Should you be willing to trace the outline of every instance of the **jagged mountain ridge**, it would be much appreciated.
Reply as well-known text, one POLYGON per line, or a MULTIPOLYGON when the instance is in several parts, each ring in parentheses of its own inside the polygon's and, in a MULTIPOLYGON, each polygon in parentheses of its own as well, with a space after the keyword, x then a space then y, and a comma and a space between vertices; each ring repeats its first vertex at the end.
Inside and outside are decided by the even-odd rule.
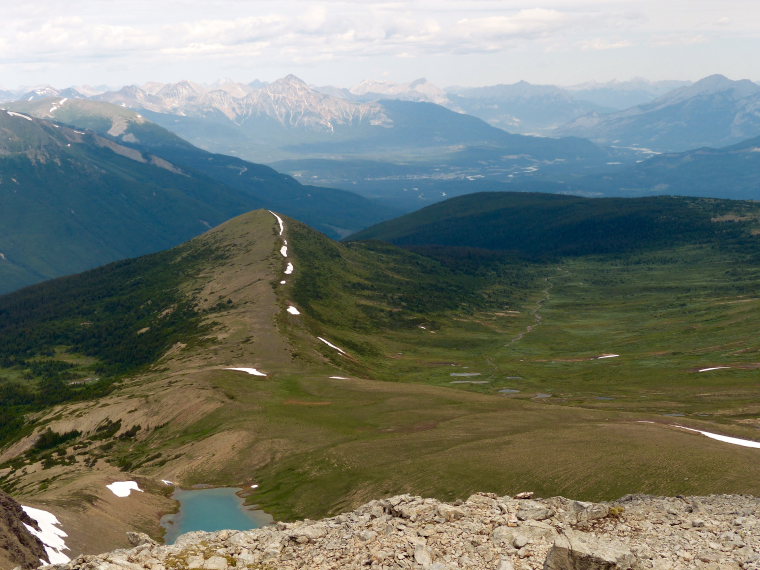
POLYGON ((379 106, 372 104, 359 104, 322 94, 308 87, 303 81, 292 75, 288 76, 260 88, 245 88, 237 85, 211 89, 186 81, 175 84, 164 85, 159 90, 147 91, 135 86, 124 87, 119 91, 96 96, 97 100, 139 108, 158 113, 178 114, 182 116, 203 117, 219 113, 234 123, 240 125, 253 118, 269 118, 284 127, 333 132, 342 126, 363 123, 378 125, 388 125, 389 121, 379 106))

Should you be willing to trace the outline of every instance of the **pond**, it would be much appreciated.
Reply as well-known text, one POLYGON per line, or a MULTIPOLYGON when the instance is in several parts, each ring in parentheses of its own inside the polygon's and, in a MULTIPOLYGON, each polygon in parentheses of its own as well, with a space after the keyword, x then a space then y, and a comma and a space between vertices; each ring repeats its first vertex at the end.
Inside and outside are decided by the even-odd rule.
POLYGON ((180 502, 180 509, 178 513, 166 515, 161 520, 161 525, 166 529, 165 544, 173 544, 179 535, 193 531, 206 531, 210 532, 227 529, 242 530, 248 530, 261 527, 272 522, 272 517, 263 511, 251 509, 243 504, 244 499, 236 494, 241 490, 237 488, 208 488, 210 489, 188 490, 177 489, 173 495, 174 499, 180 502))

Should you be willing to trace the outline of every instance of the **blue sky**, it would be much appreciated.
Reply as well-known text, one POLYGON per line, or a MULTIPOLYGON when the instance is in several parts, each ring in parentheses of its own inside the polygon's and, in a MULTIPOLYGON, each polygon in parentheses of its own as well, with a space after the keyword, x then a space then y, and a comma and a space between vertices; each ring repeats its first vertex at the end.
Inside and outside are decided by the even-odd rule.
POLYGON ((754 0, 550 0, 539 4, 508 0, 331 1, 257 0, 67 0, 38 0, 33 3, 5 3, 0 30, 0 88, 45 84, 61 87, 84 84, 120 86, 124 84, 187 79, 205 83, 225 78, 246 82, 256 79, 270 81, 292 72, 312 84, 350 87, 367 78, 404 82, 423 76, 439 85, 485 85, 525 80, 534 83, 570 84, 634 78, 695 80, 715 72, 736 79, 760 80, 754 54, 760 53, 760 4, 754 0))

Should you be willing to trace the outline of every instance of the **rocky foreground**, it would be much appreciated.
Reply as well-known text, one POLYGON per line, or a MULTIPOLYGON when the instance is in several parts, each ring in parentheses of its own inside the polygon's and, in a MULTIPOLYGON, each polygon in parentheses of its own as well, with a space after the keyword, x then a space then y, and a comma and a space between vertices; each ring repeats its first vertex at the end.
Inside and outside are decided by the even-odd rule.
POLYGON ((561 498, 533 500, 527 492, 515 498, 482 493, 452 504, 406 495, 371 502, 354 511, 324 520, 283 523, 252 531, 193 532, 181 537, 175 546, 158 545, 145 535, 133 534, 130 539, 137 547, 95 556, 82 556, 55 569, 129 570, 240 569, 263 570, 361 568, 395 569, 418 568, 430 570, 465 569, 521 570, 526 569, 562 570, 567 569, 729 569, 760 570, 760 498, 743 496, 676 497, 629 496, 612 503, 584 503, 561 498))

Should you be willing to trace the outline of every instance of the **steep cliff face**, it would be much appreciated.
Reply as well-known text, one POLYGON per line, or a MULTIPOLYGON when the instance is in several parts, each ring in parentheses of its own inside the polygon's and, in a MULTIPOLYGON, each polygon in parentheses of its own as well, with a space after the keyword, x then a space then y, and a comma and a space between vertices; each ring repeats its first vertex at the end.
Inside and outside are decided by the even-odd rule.
POLYGON ((41 541, 30 533, 24 525, 28 525, 37 528, 37 523, 25 513, 20 504, 8 495, 0 491, 0 568, 10 568, 18 565, 24 568, 35 568, 40 565, 40 560, 47 560, 47 555, 41 541))
POLYGON ((69 564, 56 566, 57 570, 188 569, 228 570, 233 568, 317 570, 359 568, 450 570, 461 569, 522 570, 591 570, 674 569, 757 570, 760 566, 760 498, 744 496, 675 497, 629 496, 612 503, 585 503, 559 497, 535 501, 528 492, 514 498, 482 493, 451 504, 407 495, 373 501, 351 512, 319 521, 283 523, 253 531, 223 531, 216 533, 188 533, 172 546, 159 546, 142 534, 129 537, 138 547, 97 556, 81 556, 69 564))

